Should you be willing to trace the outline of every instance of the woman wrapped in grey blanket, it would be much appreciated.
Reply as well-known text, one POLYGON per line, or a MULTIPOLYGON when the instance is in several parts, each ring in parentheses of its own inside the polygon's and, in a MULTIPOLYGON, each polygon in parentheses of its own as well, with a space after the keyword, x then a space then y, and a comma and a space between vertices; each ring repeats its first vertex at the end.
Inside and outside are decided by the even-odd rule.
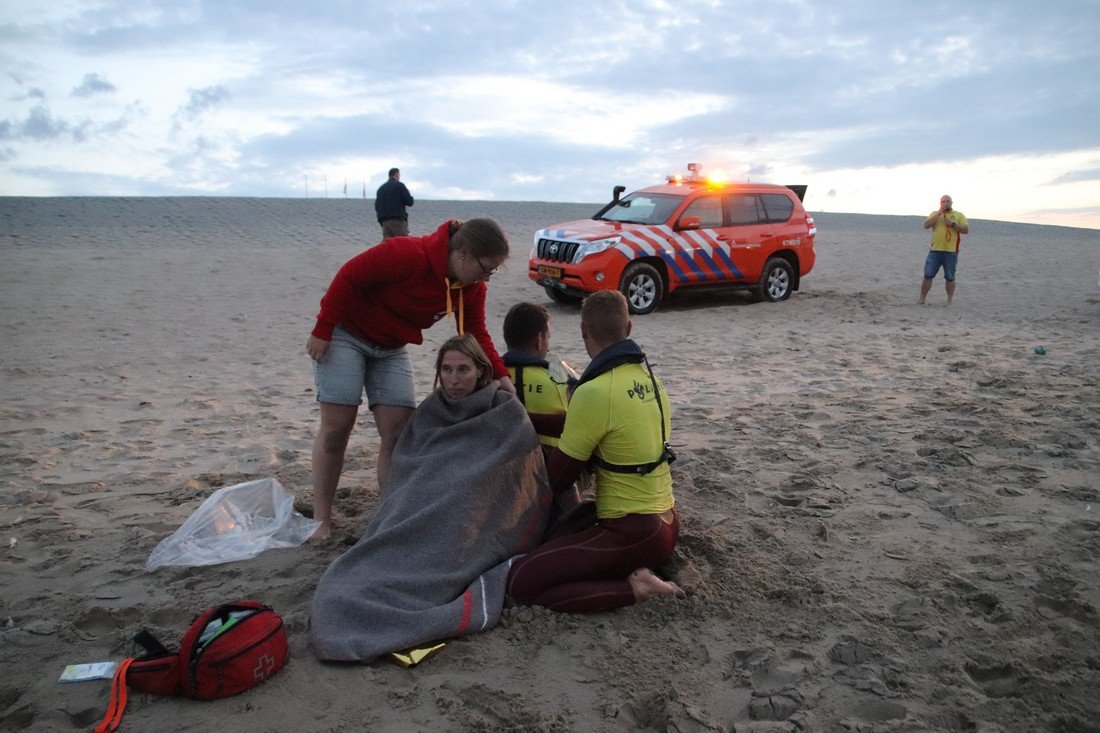
POLYGON ((520 402, 493 382, 490 362, 475 339, 468 335, 451 338, 439 350, 436 363, 436 391, 421 403, 396 444, 388 481, 382 489, 378 509, 359 542, 331 564, 319 582, 312 606, 311 644, 319 659, 366 662, 389 652, 491 628, 498 622, 504 600, 505 582, 512 559, 534 548, 543 534, 552 502, 538 438, 520 402))

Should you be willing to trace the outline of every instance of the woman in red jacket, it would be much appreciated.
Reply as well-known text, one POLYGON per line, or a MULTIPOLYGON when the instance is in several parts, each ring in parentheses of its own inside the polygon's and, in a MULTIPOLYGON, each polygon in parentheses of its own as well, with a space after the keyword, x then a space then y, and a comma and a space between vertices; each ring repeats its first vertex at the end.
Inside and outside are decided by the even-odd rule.
POLYGON ((489 219, 474 219, 464 222, 448 221, 427 237, 393 237, 357 255, 341 267, 321 301, 321 309, 306 348, 313 361, 322 422, 312 450, 314 519, 322 523, 314 538, 330 537, 332 508, 348 442, 365 389, 380 439, 377 474, 379 487, 386 483, 393 447, 416 407, 410 358, 405 346, 423 343, 422 330, 453 313, 459 333, 472 334, 492 361, 493 375, 507 392, 515 393, 508 373, 485 326, 486 283, 508 257, 508 241, 497 223, 489 219))

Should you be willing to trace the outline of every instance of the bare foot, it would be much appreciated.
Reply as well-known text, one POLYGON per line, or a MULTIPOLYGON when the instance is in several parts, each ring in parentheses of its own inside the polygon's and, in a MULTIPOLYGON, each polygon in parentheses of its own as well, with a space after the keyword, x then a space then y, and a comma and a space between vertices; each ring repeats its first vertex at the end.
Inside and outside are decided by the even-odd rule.
POLYGON ((679 586, 672 582, 657 577, 650 569, 642 567, 632 572, 628 579, 634 592, 636 601, 641 602, 654 595, 665 596, 672 596, 678 598, 686 598, 686 594, 679 586))
POLYGON ((327 540, 331 537, 333 528, 331 520, 322 523, 310 538, 310 542, 321 542, 327 540))

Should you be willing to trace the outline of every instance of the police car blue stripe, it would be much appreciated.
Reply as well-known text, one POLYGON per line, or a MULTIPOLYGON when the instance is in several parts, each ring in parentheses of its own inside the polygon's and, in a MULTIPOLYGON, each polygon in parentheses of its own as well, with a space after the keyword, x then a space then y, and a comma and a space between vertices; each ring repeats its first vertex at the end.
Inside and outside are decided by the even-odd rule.
MULTIPOLYGON (((724 280, 726 276, 721 268, 711 255, 704 252, 700 252, 701 257, 706 261, 709 267, 713 270, 715 274, 713 279, 720 280, 718 279, 724 280)), ((734 271, 736 274, 736 270, 734 267, 734 271)))
POLYGON ((682 236, 692 243, 692 252, 698 254, 694 262, 699 263, 699 268, 702 272, 701 281, 726 281, 729 277, 726 272, 715 260, 715 251, 721 251, 721 246, 713 230, 686 231, 682 236))
POLYGON ((679 280, 683 281, 685 277, 682 269, 668 253, 664 239, 659 233, 653 234, 648 232, 632 231, 623 233, 624 237, 638 246, 648 255, 661 257, 679 280), (653 241, 642 236, 644 232, 649 235, 653 241))
POLYGON ((694 255, 696 249, 691 242, 686 240, 680 236, 676 236, 676 244, 678 248, 682 253, 684 258, 688 263, 695 276, 690 279, 698 281, 704 281, 712 279, 709 275, 700 268, 694 255))
POLYGON ((743 273, 739 270, 732 260, 726 247, 718 244, 717 250, 720 260, 727 265, 735 278, 740 279, 744 277, 743 273))
POLYGON ((707 254, 706 247, 707 241, 701 232, 687 232, 683 234, 676 234, 676 240, 684 254, 684 258, 690 265, 695 274, 694 280, 702 283, 711 280, 721 280, 722 272, 713 269, 715 265, 711 264, 712 273, 704 271, 694 256, 697 251, 704 262, 708 262, 710 258, 707 254))
POLYGON ((713 243, 697 231, 693 230, 684 232, 680 235, 684 240, 690 243, 692 249, 701 249, 710 255, 713 248, 713 243))
POLYGON ((689 254, 685 250, 683 243, 668 225, 660 225, 652 228, 652 236, 662 243, 662 249, 661 256, 677 275, 678 279, 682 282, 698 279, 698 271, 693 277, 680 266, 676 259, 676 254, 682 254, 684 259, 688 262, 691 269, 695 271, 695 266, 689 254))
POLYGON ((703 274, 698 269, 691 255, 691 246, 686 246, 682 238, 667 225, 654 226, 655 236, 664 236, 666 252, 662 255, 678 274, 678 279, 682 282, 687 282, 703 279, 703 274), (681 255, 683 260, 687 262, 691 272, 686 272, 675 260, 677 254, 681 255))
POLYGON ((686 232, 675 236, 678 242, 696 275, 695 280, 703 282, 715 279, 714 275, 701 265, 705 265, 706 252, 702 243, 706 240, 696 236, 690 236, 697 232, 686 232))
POLYGON ((687 282, 688 278, 684 271, 676 261, 674 255, 662 249, 661 255, 670 269, 674 272, 677 279, 683 282, 687 282))
POLYGON ((715 280, 726 281, 731 277, 731 274, 726 272, 725 267, 722 266, 722 256, 725 252, 722 248, 722 243, 716 237, 712 240, 698 236, 706 242, 706 247, 703 248, 700 254, 714 273, 715 280))
POLYGON ((688 281, 689 279, 687 274, 677 261, 675 256, 678 249, 674 245, 661 237, 660 232, 652 235, 661 242, 660 250, 659 254, 675 275, 678 280, 682 282, 688 281))

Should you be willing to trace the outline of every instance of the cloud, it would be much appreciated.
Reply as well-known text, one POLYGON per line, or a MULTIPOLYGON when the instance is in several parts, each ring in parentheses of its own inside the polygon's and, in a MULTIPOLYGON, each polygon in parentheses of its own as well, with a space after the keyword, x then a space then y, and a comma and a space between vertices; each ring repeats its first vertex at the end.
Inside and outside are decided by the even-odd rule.
POLYGON ((228 89, 223 84, 209 87, 189 90, 189 101, 179 109, 182 114, 190 118, 196 117, 208 110, 216 107, 228 101, 232 95, 228 89))
POLYGON ((72 90, 71 95, 77 97, 88 97, 96 94, 109 93, 116 91, 116 87, 99 74, 95 73, 89 73, 84 76, 83 82, 72 90))
POLYGON ((1090 169, 1085 169, 1070 171, 1055 179, 1050 181, 1047 185, 1053 185, 1082 182, 1095 181, 1100 180, 1100 168, 1092 168, 1090 169))
POLYGON ((196 89, 188 89, 188 102, 179 107, 172 117, 172 123, 171 130, 173 135, 181 132, 184 128, 185 123, 194 123, 205 113, 222 105, 231 99, 231 94, 227 87, 219 85, 196 89))
MULTIPOLYGON (((0 136, 20 162, 87 168, 87 182, 100 172, 116 191, 131 170, 147 172, 131 181, 131 192, 221 192, 245 195, 301 195, 303 179, 372 179, 397 163, 418 196, 604 202, 612 185, 647 186, 693 161, 738 177, 805 175, 835 207, 848 206, 874 168, 899 177, 914 169, 964 173, 989 156, 1048 161, 1042 173, 1013 189, 1023 201, 1041 190, 1075 202, 1095 187, 1100 134, 1093 121, 1100 92, 1100 55, 1093 37, 1100 22, 1100 4, 1081 1, 1036 12, 1023 6, 929 1, 923 5, 858 0, 835 6, 796 0, 581 2, 517 3, 513 0, 438 0, 424 4, 205 2, 99 0, 13 9, 0 27, 0 94, 12 103, 0 118, 0 136), (117 134, 127 144, 97 146, 95 137, 117 134), (66 146, 81 142, 79 156, 66 156, 66 146)), ((10 156, 0 167, 0 178, 13 169, 10 156)))
MULTIPOLYGON (((402 169, 403 181, 419 188, 413 195, 459 197, 462 190, 486 192, 481 197, 508 200, 602 201, 609 198, 611 184, 630 181, 612 180, 617 172, 636 164, 636 150, 609 148, 527 134, 522 130, 473 138, 425 121, 402 121, 367 115, 340 118, 309 119, 285 133, 268 133, 240 146, 231 178, 235 183, 260 180, 281 182, 293 191, 301 186, 302 175, 308 173, 312 181, 327 172, 329 177, 349 175, 353 181, 365 175, 381 174, 394 164, 402 169), (374 161, 375 170, 351 164, 345 170, 332 161, 374 161)), ((658 171, 638 176, 642 185, 648 185, 668 171, 658 171)))
POLYGON ((41 89, 33 86, 24 93, 13 95, 10 99, 14 101, 39 100, 44 101, 48 95, 41 89))
POLYGON ((115 174, 82 169, 78 167, 35 165, 11 165, 10 170, 18 176, 44 182, 48 185, 52 195, 67 196, 88 195, 89 190, 99 196, 151 195, 149 196, 195 195, 195 189, 188 186, 180 185, 169 179, 163 181, 151 180, 137 181, 133 175, 115 174), (141 188, 135 188, 140 184, 141 188))
MULTIPOLYGON (((97 135, 108 135, 120 132, 128 127, 135 116, 141 110, 132 104, 121 117, 98 124, 87 118, 74 122, 63 118, 55 117, 45 105, 38 105, 30 109, 24 120, 13 123, 9 120, 0 120, 0 139, 29 141, 42 143, 70 139, 76 143, 82 143, 97 135)), ((5 159, 10 159, 16 156, 12 153, 5 159)))
POLYGON ((26 120, 19 127, 16 136, 36 140, 54 140, 69 135, 72 129, 68 122, 54 118, 45 106, 36 106, 30 110, 26 120))
POLYGON ((1050 226, 1062 226, 1100 229, 1100 206, 1082 206, 1080 207, 1060 207, 1038 208, 1022 212, 1023 220, 1050 226))

